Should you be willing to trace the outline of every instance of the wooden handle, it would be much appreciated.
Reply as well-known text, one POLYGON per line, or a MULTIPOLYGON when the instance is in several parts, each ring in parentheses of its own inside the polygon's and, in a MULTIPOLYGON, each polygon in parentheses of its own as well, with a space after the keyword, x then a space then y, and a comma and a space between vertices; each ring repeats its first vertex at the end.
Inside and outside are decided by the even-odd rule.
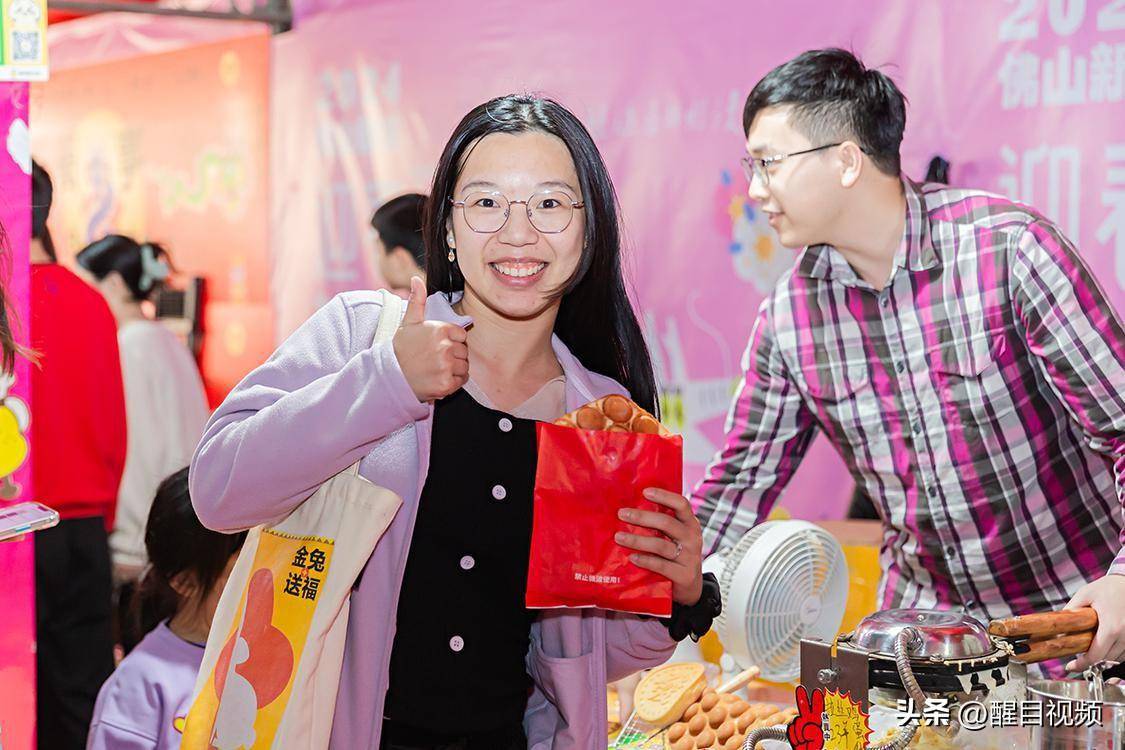
POLYGON ((990 635, 1000 637, 1032 637, 1051 636, 1097 630, 1098 622, 1097 614, 1091 607, 1078 609, 1027 615, 992 621, 989 626, 990 635))
POLYGON ((740 689, 758 677, 760 673, 760 668, 756 666, 752 666, 735 676, 731 680, 717 688, 717 693, 732 693, 740 689))
POLYGON ((1030 649, 1023 654, 1018 654, 1015 658, 1026 664, 1031 664, 1053 659, 1076 655, 1088 651, 1094 637, 1094 631, 1087 631, 1065 635, 1030 642, 1030 649))

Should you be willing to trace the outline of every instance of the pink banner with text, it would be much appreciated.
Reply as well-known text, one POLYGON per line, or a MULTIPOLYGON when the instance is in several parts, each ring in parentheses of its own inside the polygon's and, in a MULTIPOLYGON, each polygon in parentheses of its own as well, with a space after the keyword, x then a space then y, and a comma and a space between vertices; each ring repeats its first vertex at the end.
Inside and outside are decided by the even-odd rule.
MULTIPOLYGON (((585 0, 546 4, 509 0, 444 5, 441 12, 408 0, 388 0, 377 4, 324 0, 322 12, 305 2, 297 29, 274 40, 272 138, 272 287, 277 337, 283 337, 335 292, 379 284, 366 224, 374 205, 401 191, 426 188, 440 149, 462 114, 489 97, 515 91, 543 91, 572 108, 592 130, 610 167, 622 204, 635 298, 658 367, 668 424, 685 435, 685 483, 693 485, 717 445, 754 313, 778 276, 794 262, 795 252, 781 246, 746 195, 738 160, 742 152, 741 109, 748 90, 767 70, 808 48, 844 45, 893 76, 910 100, 903 162, 907 174, 920 180, 933 154, 950 159, 954 184, 998 191, 1034 204, 1074 238, 1118 309, 1125 300, 1125 38, 1125 2, 1114 0, 1019 0, 1015 2, 859 2, 728 3, 717 0, 671 4, 585 0)), ((825 442, 818 440, 781 503, 795 515, 812 519, 841 515, 852 487, 840 460, 825 442)))

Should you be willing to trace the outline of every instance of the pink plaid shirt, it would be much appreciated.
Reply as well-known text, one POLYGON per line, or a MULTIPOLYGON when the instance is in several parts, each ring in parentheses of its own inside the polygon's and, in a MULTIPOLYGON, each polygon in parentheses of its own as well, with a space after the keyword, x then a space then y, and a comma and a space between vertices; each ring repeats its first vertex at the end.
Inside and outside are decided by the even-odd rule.
POLYGON ((801 460, 817 428, 823 430, 840 452, 858 485, 872 497, 884 523, 882 607, 962 607, 982 620, 1059 608, 1087 581, 1125 570, 1122 505, 1125 501, 1125 340, 1121 322, 1072 245, 1053 224, 1026 207, 992 194, 904 181, 908 221, 889 284, 880 292, 861 279, 834 247, 810 246, 761 306, 743 362, 745 374, 727 419, 725 443, 694 493, 708 549, 717 549, 764 520, 801 460))

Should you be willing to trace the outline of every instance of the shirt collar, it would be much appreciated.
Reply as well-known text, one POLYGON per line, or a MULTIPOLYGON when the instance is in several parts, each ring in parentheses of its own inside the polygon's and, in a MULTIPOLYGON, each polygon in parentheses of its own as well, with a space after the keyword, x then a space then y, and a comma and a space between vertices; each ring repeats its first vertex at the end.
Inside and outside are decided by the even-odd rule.
POLYGON ((907 205, 904 235, 896 263, 903 265, 911 271, 920 271, 932 269, 939 264, 939 258, 932 241, 928 209, 920 185, 904 177, 902 181, 907 205))
MULTIPOLYGON (((924 196, 919 185, 904 176, 902 181, 906 205, 906 220, 902 241, 895 257, 893 268, 904 267, 913 272, 933 269, 940 261, 931 237, 929 218, 924 196)), ((856 274, 837 249, 825 243, 806 247, 798 262, 798 272, 801 276, 825 280, 837 279, 843 282, 853 282, 857 280, 856 274)))
POLYGON ((427 298, 425 316, 427 320, 435 320, 441 322, 454 324, 466 329, 474 320, 469 316, 460 315, 453 309, 453 305, 457 304, 463 296, 463 292, 455 292, 448 296, 441 292, 436 292, 427 298))

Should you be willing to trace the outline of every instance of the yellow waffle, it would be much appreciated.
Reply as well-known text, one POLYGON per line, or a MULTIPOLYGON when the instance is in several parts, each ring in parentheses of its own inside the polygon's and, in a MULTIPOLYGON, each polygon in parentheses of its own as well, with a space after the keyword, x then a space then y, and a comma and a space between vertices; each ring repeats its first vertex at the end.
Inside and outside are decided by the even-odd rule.
POLYGON ((733 694, 720 694, 709 688, 702 695, 699 701, 689 706, 684 712, 680 720, 671 726, 666 733, 666 747, 670 750, 736 750, 741 747, 747 733, 755 729, 789 723, 797 714, 796 708, 780 709, 775 704, 761 703, 749 703, 733 694))
POLYGON ((663 726, 681 716, 687 707, 700 699, 706 683, 704 665, 699 663, 674 663, 653 670, 644 676, 635 691, 635 710, 639 718, 654 725, 663 726))

